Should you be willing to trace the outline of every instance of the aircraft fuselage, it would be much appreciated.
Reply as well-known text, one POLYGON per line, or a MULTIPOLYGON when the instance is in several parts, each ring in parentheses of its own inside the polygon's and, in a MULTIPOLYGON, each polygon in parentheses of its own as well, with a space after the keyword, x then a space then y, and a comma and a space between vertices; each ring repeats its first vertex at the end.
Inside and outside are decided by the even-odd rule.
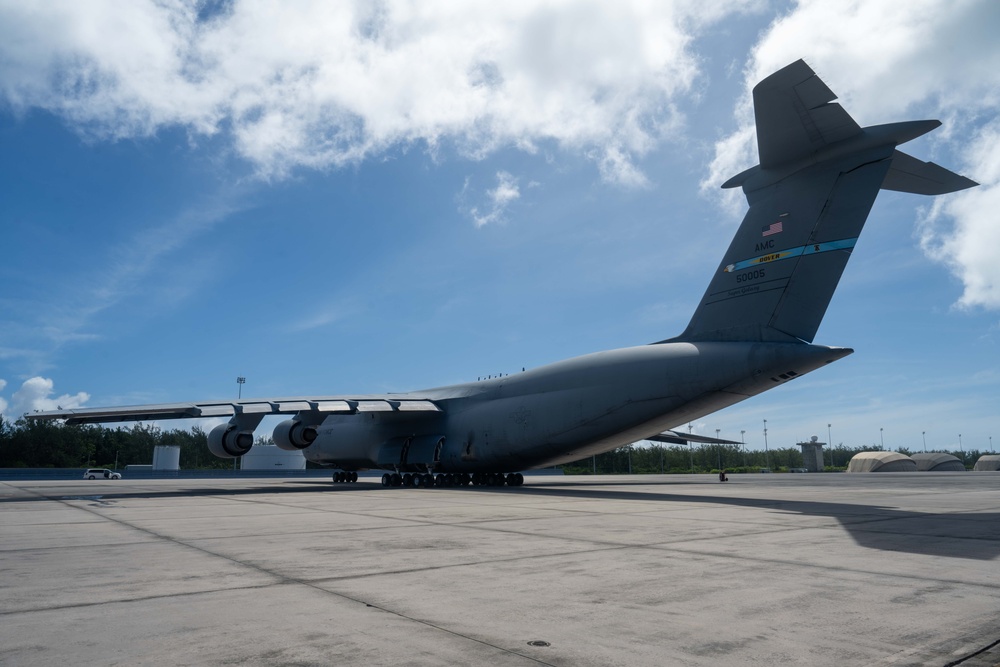
POLYGON ((303 451, 308 460, 349 469, 373 468, 428 469, 438 472, 465 472, 530 469, 570 462, 648 437, 733 404, 851 353, 850 349, 787 343, 710 342, 702 343, 676 342, 625 348, 581 356, 509 376, 399 395, 403 398, 416 397, 433 400, 443 411, 432 420, 391 413, 328 416, 319 428, 317 440, 303 451))

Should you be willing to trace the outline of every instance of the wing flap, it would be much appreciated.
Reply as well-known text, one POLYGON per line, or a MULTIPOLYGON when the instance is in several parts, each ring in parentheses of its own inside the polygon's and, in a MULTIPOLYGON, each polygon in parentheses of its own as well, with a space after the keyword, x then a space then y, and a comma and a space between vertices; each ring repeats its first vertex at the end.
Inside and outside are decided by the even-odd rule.
POLYGON ((363 400, 357 402, 356 410, 359 412, 390 412, 394 410, 393 405, 387 401, 381 400, 363 400))
POLYGON ((270 414, 274 409, 273 405, 266 403, 259 403, 237 404, 235 407, 236 411, 242 414, 270 414))
POLYGON ((199 412, 199 417, 211 417, 230 416, 236 413, 235 405, 229 404, 225 404, 221 405, 217 404, 211 404, 213 405, 196 406, 199 412))
POLYGON ((339 400, 337 401, 317 401, 315 404, 315 408, 317 412, 344 413, 350 413, 352 410, 350 403, 346 401, 339 400))
POLYGON ((429 400, 409 400, 407 401, 400 401, 397 407, 398 411, 429 412, 439 412, 440 410, 434 403, 429 400))
POLYGON ((308 401, 302 400, 298 400, 296 401, 285 401, 277 403, 277 408, 275 412, 282 414, 294 413, 302 411, 308 411, 312 409, 312 405, 308 401))

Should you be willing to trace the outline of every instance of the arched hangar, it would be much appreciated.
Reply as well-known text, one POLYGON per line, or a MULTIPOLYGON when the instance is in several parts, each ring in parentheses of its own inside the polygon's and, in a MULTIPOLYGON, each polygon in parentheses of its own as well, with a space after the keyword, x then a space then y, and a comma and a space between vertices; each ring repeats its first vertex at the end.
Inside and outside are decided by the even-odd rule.
POLYGON ((861 452, 852 457, 848 465, 847 472, 917 472, 917 464, 913 459, 897 452, 874 451, 872 452, 861 452))
POLYGON ((929 472, 965 472, 965 467, 961 460, 951 454, 943 453, 918 453, 910 456, 916 463, 918 471, 929 472))
POLYGON ((1000 471, 1000 455, 990 454, 992 455, 984 455, 979 458, 976 463, 973 470, 976 471, 1000 471))

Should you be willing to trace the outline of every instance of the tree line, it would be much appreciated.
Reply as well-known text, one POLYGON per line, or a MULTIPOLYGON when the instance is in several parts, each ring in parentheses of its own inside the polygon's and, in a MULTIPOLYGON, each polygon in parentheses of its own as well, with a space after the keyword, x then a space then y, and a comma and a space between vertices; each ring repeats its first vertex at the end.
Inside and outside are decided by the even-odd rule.
POLYGON ((0 419, 0 468, 81 468, 96 467, 121 469, 128 465, 148 465, 152 463, 154 448, 158 446, 180 446, 180 459, 183 469, 196 469, 233 468, 233 461, 216 458, 207 448, 206 432, 197 426, 190 430, 162 430, 152 425, 137 423, 124 427, 109 428, 98 425, 67 425, 56 422, 29 420, 22 417, 13 423, 0 419))
MULTIPOLYGON (((136 423, 129 426, 67 425, 58 422, 28 420, 23 417, 12 423, 0 417, 0 468, 85 468, 90 467, 121 468, 134 464, 151 465, 155 446, 179 446, 182 469, 225 469, 234 466, 231 460, 217 458, 208 451, 205 431, 197 426, 189 430, 164 430, 152 425, 136 423)), ((706 473, 724 469, 732 472, 755 471, 765 468, 778 471, 804 467, 801 450, 797 447, 773 448, 766 450, 746 450, 737 445, 666 446, 658 443, 649 445, 629 445, 562 466, 566 474, 595 474, 706 473)), ((831 468, 829 449, 823 453, 827 470, 844 470, 852 457, 862 451, 880 451, 880 446, 846 447, 842 443, 834 448, 831 468)), ((971 468, 981 455, 978 450, 948 452, 963 461, 967 468, 971 468)), ((257 438, 255 444, 273 444, 269 435, 257 438)), ((899 448, 900 453, 910 455, 909 449, 899 448)))
MULTIPOLYGON (((720 469, 732 472, 758 472, 762 469, 784 472, 794 468, 805 468, 800 447, 770 448, 766 450, 746 450, 739 445, 717 445, 705 444, 694 446, 656 444, 646 445, 632 444, 564 465, 565 474, 606 474, 717 473, 720 469)), ((829 471, 844 471, 853 456, 863 451, 883 451, 881 446, 846 447, 842 443, 833 448, 832 465, 829 448, 823 451, 825 469, 829 471)), ((977 449, 963 452, 948 452, 963 462, 967 469, 971 469, 981 454, 977 449)), ((916 452, 898 447, 895 451, 908 456, 916 452)))

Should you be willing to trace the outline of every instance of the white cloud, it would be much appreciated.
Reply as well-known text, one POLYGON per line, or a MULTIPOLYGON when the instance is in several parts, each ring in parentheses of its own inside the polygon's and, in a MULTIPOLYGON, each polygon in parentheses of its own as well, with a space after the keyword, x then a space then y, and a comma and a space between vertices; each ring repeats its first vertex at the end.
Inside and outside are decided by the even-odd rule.
POLYGON ((52 396, 54 384, 51 379, 40 377, 34 377, 25 381, 22 385, 12 396, 11 404, 16 415, 38 411, 62 409, 71 409, 81 407, 91 398, 85 391, 72 395, 65 394, 54 398, 52 396))
POLYGON ((847 111, 863 126, 926 117, 945 119, 947 125, 932 136, 939 148, 950 142, 955 152, 965 157, 966 175, 983 184, 979 189, 935 200, 935 214, 925 219, 920 232, 927 255, 948 265, 966 286, 959 305, 1000 308, 1000 285, 995 268, 1000 265, 1000 243, 996 242, 996 224, 989 224, 981 207, 997 201, 1000 175, 992 165, 1000 145, 1000 134, 988 129, 973 134, 968 128, 985 124, 995 128, 1000 98, 1000 40, 996 40, 996 26, 1000 25, 1000 4, 989 0, 918 0, 901 5, 893 0, 854 0, 832 3, 816 0, 800 0, 787 14, 775 20, 759 41, 745 69, 745 93, 735 109, 739 129, 719 141, 703 190, 715 190, 721 182, 757 162, 750 91, 759 79, 802 57, 836 93, 847 111))
MULTIPOLYGON (((5 415, 7 410, 8 404, 6 400, 2 397, 0 397, 0 416, 5 415)), ((6 387, 7 382, 0 378, 0 392, 6 387)))
POLYGON ((497 187, 486 192, 487 204, 487 210, 483 213, 479 207, 474 207, 469 211, 477 227, 492 223, 500 223, 505 221, 504 215, 507 208, 510 204, 520 198, 520 190, 518 186, 518 179, 506 172, 502 171, 496 173, 497 181, 497 187))
MULTIPOLYGON (((715 145, 715 155, 709 166, 707 174, 700 184, 702 194, 716 196, 733 219, 746 210, 746 201, 740 189, 719 190, 720 185, 736 174, 757 163, 757 154, 756 141, 751 108, 749 115, 745 111, 739 114, 742 120, 740 127, 734 132, 717 141, 715 145)), ((749 103, 749 97, 747 97, 744 106, 749 103)))
POLYGON ((608 146, 598 161, 603 180, 630 188, 642 188, 650 186, 646 176, 632 164, 630 155, 617 146, 608 146))
POLYGON ((928 216, 921 221, 920 236, 922 247, 929 256, 949 266, 963 282, 964 290, 957 305, 966 308, 978 306, 1000 310, 1000 227, 996 214, 1000 207, 1000 117, 976 134, 968 154, 968 171, 983 181, 983 185, 963 192, 953 197, 937 199, 928 216))
POLYGON ((167 126, 181 126, 197 137, 227 131, 238 154, 252 162, 263 176, 279 176, 298 166, 321 168, 355 162, 399 144, 419 143, 433 148, 448 141, 473 158, 505 145, 531 151, 542 141, 595 156, 604 179, 631 185, 645 183, 632 161, 648 152, 677 127, 671 99, 689 90, 698 72, 698 60, 689 47, 699 32, 728 15, 757 6, 755 0, 652 3, 642 1, 539 2, 441 1, 358 3, 244 1, 228 4, 222 12, 204 20, 195 0, 154 0, 28 3, 0 0, 0 98, 16 109, 41 107, 65 117, 84 133, 101 138, 145 136, 167 126))

